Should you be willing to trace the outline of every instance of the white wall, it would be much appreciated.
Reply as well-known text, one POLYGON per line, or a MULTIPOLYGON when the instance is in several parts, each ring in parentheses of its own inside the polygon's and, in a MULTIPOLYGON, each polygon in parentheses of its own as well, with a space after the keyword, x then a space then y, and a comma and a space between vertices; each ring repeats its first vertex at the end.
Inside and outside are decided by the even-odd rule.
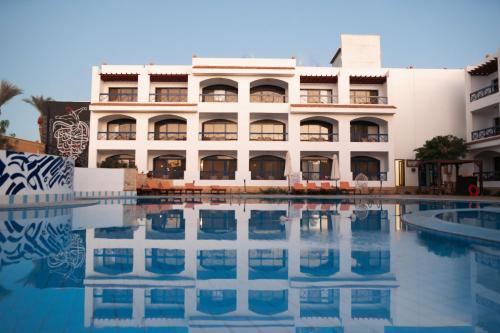
POLYGON ((125 173, 124 169, 89 168, 75 168, 74 187, 75 192, 98 191, 124 191, 124 181, 125 173))

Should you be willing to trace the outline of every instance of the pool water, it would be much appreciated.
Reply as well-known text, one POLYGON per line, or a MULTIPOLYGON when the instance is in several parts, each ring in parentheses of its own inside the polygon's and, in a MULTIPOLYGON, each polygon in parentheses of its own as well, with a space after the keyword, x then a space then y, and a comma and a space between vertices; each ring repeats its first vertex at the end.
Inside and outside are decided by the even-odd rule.
MULTIPOLYGON (((500 332, 500 247, 490 244, 476 243, 412 229, 401 220, 402 214, 421 210, 470 207, 467 203, 439 202, 388 202, 359 200, 309 200, 299 201, 232 198, 225 199, 179 200, 110 200, 88 207, 1 212, 0 235, 0 332, 285 332, 308 333, 359 332, 500 332)), ((476 209, 496 205, 483 204, 476 209)))
POLYGON ((471 210, 463 211, 464 210, 446 212, 442 213, 436 215, 437 218, 445 221, 450 222, 467 225, 483 228, 496 230, 500 230, 500 211, 490 211, 486 210, 470 209, 471 210))

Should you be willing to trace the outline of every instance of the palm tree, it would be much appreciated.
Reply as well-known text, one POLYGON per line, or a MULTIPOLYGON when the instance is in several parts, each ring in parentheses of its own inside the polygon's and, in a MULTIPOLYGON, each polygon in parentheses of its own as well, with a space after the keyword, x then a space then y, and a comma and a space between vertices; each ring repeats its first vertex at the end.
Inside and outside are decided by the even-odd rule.
POLYGON ((52 101, 53 101, 53 99, 49 97, 44 97, 43 95, 37 96, 33 96, 33 95, 28 98, 23 99, 23 101, 31 105, 36 108, 39 113, 40 114, 38 119, 40 138, 42 143, 46 143, 45 133, 44 128, 45 128, 46 114, 46 108, 47 102, 52 101))
POLYGON ((13 84, 3 79, 0 83, 0 108, 7 102, 14 97, 18 95, 22 94, 22 90, 20 88, 13 84))

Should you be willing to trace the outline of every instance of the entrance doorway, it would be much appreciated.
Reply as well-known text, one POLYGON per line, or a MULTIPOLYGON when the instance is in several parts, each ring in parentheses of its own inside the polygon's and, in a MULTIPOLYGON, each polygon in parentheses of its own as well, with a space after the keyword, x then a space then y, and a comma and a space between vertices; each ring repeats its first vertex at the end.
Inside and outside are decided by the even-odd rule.
POLYGON ((395 160, 395 169, 394 167, 395 173, 395 186, 397 187, 401 187, 405 186, 405 160, 395 160))

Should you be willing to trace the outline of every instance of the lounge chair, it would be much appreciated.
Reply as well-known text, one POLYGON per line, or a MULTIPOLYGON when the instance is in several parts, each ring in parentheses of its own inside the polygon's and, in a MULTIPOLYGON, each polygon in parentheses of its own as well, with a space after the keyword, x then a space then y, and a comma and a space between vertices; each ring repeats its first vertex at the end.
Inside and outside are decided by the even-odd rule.
POLYGON ((355 194, 356 189, 353 187, 351 187, 348 181, 340 181, 339 184, 339 188, 341 192, 341 193, 345 193, 349 194, 350 193, 355 194))
POLYGON ((317 184, 313 183, 308 183, 307 186, 307 193, 310 194, 319 194, 320 190, 320 188, 315 185, 317 184))
POLYGON ((160 193, 169 195, 167 194, 173 193, 174 195, 177 194, 181 195, 183 190, 182 188, 176 187, 172 185, 171 181, 165 180, 160 180, 160 193))
POLYGON ((152 190, 146 183, 144 183, 139 187, 137 189, 137 193, 141 195, 151 194, 152 190))
POLYGON ((151 180, 153 179, 148 179, 147 181, 146 179, 146 184, 147 188, 149 188, 151 193, 153 194, 157 194, 160 193, 161 189, 160 185, 159 187, 159 182, 157 181, 151 180))
POLYGON ((190 193, 193 195, 196 193, 201 194, 203 189, 203 188, 195 186, 194 183, 185 183, 184 188, 185 195, 186 194, 190 193))
POLYGON ((214 185, 210 186, 210 194, 226 194, 226 188, 217 185, 214 185))
POLYGON ((293 183, 292 192, 295 194, 301 194, 305 193, 305 188, 303 184, 299 183, 295 183, 294 185, 293 183))
POLYGON ((329 194, 334 193, 336 189, 334 187, 333 188, 329 182, 322 182, 320 186, 321 190, 322 193, 329 194))

